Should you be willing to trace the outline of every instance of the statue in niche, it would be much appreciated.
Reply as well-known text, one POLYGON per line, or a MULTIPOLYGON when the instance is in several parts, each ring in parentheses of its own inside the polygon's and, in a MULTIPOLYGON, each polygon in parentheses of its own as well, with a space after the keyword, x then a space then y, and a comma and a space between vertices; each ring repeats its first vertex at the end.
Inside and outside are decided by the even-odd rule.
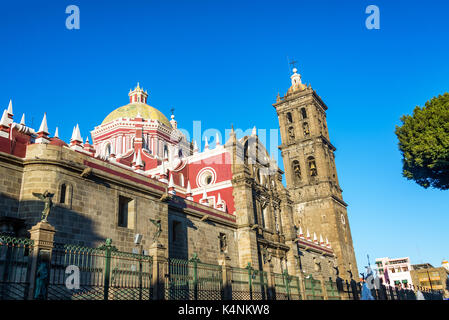
POLYGON ((320 272, 321 270, 321 262, 319 261, 315 258, 313 259, 314 263, 314 269, 316 272, 320 272))
POLYGON ((272 256, 270 252, 269 252, 267 247, 265 246, 263 246, 261 247, 262 251, 262 255, 264 263, 271 262, 272 258, 272 256))
POLYGON ((149 220, 156 226, 156 230, 153 236, 153 242, 157 243, 160 236, 162 232, 161 221, 161 219, 159 219, 155 220, 150 218, 149 220))
POLYGON ((32 193, 34 196, 43 201, 44 201, 44 210, 42 211, 41 222, 46 222, 52 206, 53 206, 52 197, 55 195, 53 194, 48 192, 48 190, 46 190, 43 194, 39 193, 32 193))
POLYGON ((227 253, 228 246, 227 243, 227 238, 226 234, 222 233, 221 232, 218 238, 219 238, 220 248, 220 252, 223 253, 227 253))

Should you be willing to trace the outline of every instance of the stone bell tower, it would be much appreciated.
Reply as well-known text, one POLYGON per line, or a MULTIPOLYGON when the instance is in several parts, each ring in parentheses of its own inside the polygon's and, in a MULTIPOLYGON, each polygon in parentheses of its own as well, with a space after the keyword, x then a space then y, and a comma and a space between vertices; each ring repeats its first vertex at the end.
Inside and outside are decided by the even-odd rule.
POLYGON ((283 158, 287 188, 294 203, 294 222, 297 227, 301 226, 303 230, 308 229, 320 232, 323 237, 327 237, 337 257, 340 276, 349 280, 352 273, 355 280, 358 276, 357 267, 347 212, 347 204, 343 201, 342 192, 338 180, 334 155, 335 148, 331 143, 329 137, 326 118, 327 106, 312 88, 303 84, 295 67, 291 79, 291 86, 284 97, 277 96, 277 100, 274 106, 277 112, 279 123, 282 143, 279 147, 283 158))

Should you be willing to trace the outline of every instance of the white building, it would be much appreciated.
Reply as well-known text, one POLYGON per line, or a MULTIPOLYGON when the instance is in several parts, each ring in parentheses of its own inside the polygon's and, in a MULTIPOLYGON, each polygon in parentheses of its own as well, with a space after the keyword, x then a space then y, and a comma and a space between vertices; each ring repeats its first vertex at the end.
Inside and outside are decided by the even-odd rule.
POLYGON ((378 271, 378 276, 382 281, 386 285, 391 284, 389 285, 393 286, 399 285, 404 288, 408 288, 413 284, 410 272, 411 266, 409 257, 392 259, 387 257, 385 258, 377 258, 376 263, 378 271), (386 271, 388 278, 386 282, 385 276, 386 271))

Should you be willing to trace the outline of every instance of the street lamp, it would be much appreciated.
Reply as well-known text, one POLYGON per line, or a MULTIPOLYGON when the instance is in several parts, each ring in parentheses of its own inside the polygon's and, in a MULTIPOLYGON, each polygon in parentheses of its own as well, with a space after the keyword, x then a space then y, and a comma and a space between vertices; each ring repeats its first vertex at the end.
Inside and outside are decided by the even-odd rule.
POLYGON ((134 243, 139 246, 139 300, 142 300, 142 260, 141 260, 143 252, 143 245, 141 244, 142 238, 143 236, 140 234, 136 234, 134 238, 134 243))

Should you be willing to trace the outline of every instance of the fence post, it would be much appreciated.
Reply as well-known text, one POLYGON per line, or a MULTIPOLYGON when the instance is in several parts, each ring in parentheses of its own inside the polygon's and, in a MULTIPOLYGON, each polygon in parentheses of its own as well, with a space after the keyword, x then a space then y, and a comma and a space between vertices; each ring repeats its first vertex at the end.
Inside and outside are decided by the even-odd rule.
POLYGON ((287 270, 284 270, 283 275, 284 282, 287 294, 288 301, 289 300, 291 300, 290 292, 290 288, 289 283, 290 282, 289 275, 287 270))
POLYGON ((230 260, 231 260, 229 256, 224 256, 218 261, 222 268, 222 278, 223 296, 223 300, 232 300, 231 270, 231 266, 229 264, 230 260))
POLYGON ((44 286, 43 291, 45 294, 44 300, 48 297, 46 296, 48 285, 48 280, 50 275, 51 259, 51 255, 54 243, 54 235, 56 231, 54 227, 45 221, 41 221, 34 226, 29 230, 30 234, 30 239, 34 241, 34 246, 33 246, 31 267, 28 276, 29 289, 28 294, 28 299, 31 300, 35 298, 36 282, 36 275, 41 264, 46 264, 47 270, 47 278, 42 280, 44 286))
POLYGON ((194 300, 198 300, 198 263, 200 260, 198 257, 197 253, 194 253, 192 258, 188 261, 193 263, 193 276, 194 294, 194 300))
POLYGON ((249 286, 250 298, 250 300, 253 300, 252 291, 252 275, 253 267, 252 269, 251 264, 249 261, 248 264, 246 268, 248 271, 248 275, 249 283, 248 281, 249 286))
POLYGON ((161 244, 155 241, 149 249, 149 253, 153 260, 152 267, 152 280, 151 287, 153 291, 152 300, 163 300, 165 296, 165 279, 168 275, 167 268, 168 260, 166 256, 166 248, 161 244))

